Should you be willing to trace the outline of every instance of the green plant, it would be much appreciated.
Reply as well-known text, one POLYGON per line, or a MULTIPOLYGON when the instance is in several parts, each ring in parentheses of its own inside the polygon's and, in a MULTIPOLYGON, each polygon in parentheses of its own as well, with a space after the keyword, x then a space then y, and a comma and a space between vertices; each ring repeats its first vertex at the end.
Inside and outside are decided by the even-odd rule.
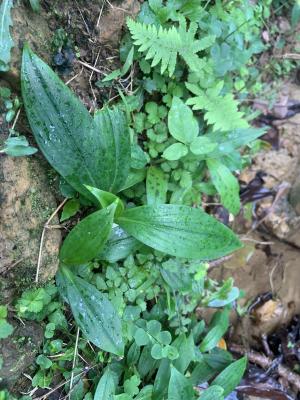
POLYGON ((240 103, 255 86, 256 71, 249 72, 253 56, 263 48, 259 38, 259 6, 252 7, 245 1, 221 3, 201 7, 198 1, 144 1, 137 21, 128 20, 129 32, 122 45, 121 56, 125 66, 107 76, 104 83, 113 86, 126 75, 134 62, 141 68, 130 95, 119 91, 122 101, 111 110, 106 106, 92 117, 74 95, 42 61, 25 47, 22 66, 22 95, 29 122, 38 145, 49 162, 62 177, 61 190, 68 199, 60 220, 66 220, 80 211, 86 215, 67 235, 60 250, 60 268, 56 278, 59 293, 70 307, 78 328, 64 318, 64 307, 51 287, 25 292, 17 304, 20 316, 41 320, 46 324, 43 357, 37 357, 38 370, 33 378, 33 386, 47 387, 57 372, 67 379, 65 391, 75 398, 128 400, 133 399, 224 399, 240 381, 246 367, 246 359, 235 360, 218 345, 229 327, 229 312, 241 294, 230 279, 219 284, 207 277, 208 261, 230 253, 241 246, 238 238, 226 227, 201 209, 202 197, 219 196, 223 205, 235 216, 240 210, 239 187, 236 175, 249 160, 254 151, 250 144, 264 132, 251 128, 245 116, 249 110, 240 103), (198 306, 217 309, 209 323, 197 319, 195 311, 198 306), (200 394, 194 387, 209 380, 212 385, 200 394))

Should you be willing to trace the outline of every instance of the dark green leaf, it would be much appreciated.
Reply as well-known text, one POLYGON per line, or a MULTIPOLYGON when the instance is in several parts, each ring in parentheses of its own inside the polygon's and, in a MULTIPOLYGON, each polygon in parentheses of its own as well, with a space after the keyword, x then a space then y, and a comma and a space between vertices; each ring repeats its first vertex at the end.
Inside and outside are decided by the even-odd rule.
POLYGON ((179 353, 179 357, 175 360, 173 364, 176 369, 181 373, 185 373, 191 362, 194 360, 195 356, 195 348, 194 343, 193 336, 191 333, 187 338, 185 334, 182 334, 176 338, 172 344, 174 346, 177 348, 179 353))
POLYGON ((57 275, 57 282, 61 295, 66 299, 70 306, 75 320, 77 324, 82 331, 86 338, 101 349, 108 352, 121 356, 123 355, 124 346, 122 338, 122 331, 121 322, 116 311, 106 296, 98 291, 96 287, 86 282, 82 279, 74 275, 67 267, 62 265, 57 275))
POLYGON ((201 210, 185 206, 169 205, 160 205, 158 206, 144 206, 125 210, 123 214, 117 219, 117 223, 125 230, 141 242, 157 250, 179 257, 207 260, 218 258, 230 253, 235 250, 242 247, 238 239, 231 230, 201 210))
POLYGON ((220 373, 213 381, 210 385, 216 385, 221 386, 224 390, 224 396, 229 395, 236 387, 240 382, 243 376, 246 369, 247 363, 247 359, 248 358, 244 357, 236 361, 231 364, 220 373))
POLYGON ((11 11, 12 6, 13 7, 13 0, 3 0, 0 7, 0 71, 9 71, 9 64, 11 57, 11 49, 14 45, 14 43, 10 33, 10 26, 12 26, 11 11))
POLYGON ((82 194, 90 198, 90 194, 83 185, 89 185, 103 190, 117 192, 122 186, 126 180, 130 166, 130 143, 127 125, 124 115, 119 109, 106 109, 97 113, 94 120, 83 105, 70 90, 46 64, 26 47, 23 53, 22 69, 21 78, 23 99, 28 119, 36 140, 43 153, 49 162, 65 179, 73 187, 82 194))
POLYGON ((63 221, 73 216, 79 211, 80 207, 80 202, 77 200, 79 199, 71 199, 64 205, 60 221, 62 222, 63 221))
POLYGON ((171 364, 171 374, 168 389, 168 400, 178 400, 187 399, 191 400, 194 398, 194 394, 193 387, 189 380, 174 367, 171 364))
POLYGON ((111 206, 91 214, 74 227, 65 240, 60 251, 59 257, 62 262, 67 265, 75 265, 82 264, 91 260, 99 254, 103 248, 111 232, 114 214, 116 209, 116 203, 113 203, 111 206))
POLYGON ((161 400, 165 398, 164 396, 167 391, 169 381, 171 372, 170 367, 171 364, 169 359, 163 359, 161 362, 156 375, 154 383, 153 394, 153 400, 161 400))
POLYGON ((149 167, 147 173, 146 187, 147 199, 147 204, 153 206, 166 203, 166 198, 168 187, 168 181, 166 176, 161 169, 159 169, 156 167, 149 167))
POLYGON ((194 141, 198 134, 199 130, 198 122, 195 118, 191 109, 178 97, 173 97, 171 108, 168 114, 168 127, 171 134, 175 139, 185 144, 188 144, 194 141))
POLYGON ((148 161, 147 155, 138 144, 133 144, 131 147, 131 167, 135 169, 140 169, 144 168, 148 161))
POLYGON ((111 109, 105 109, 97 112, 94 117, 94 120, 98 129, 97 134, 102 136, 104 150, 101 173, 103 176, 102 181, 102 185, 92 185, 90 186, 98 187, 103 190, 116 193, 121 190, 127 179, 131 164, 131 150, 128 126, 124 113, 118 108, 111 109))
POLYGON ((139 393, 135 398, 135 400, 153 400, 152 397, 153 389, 153 385, 146 385, 148 386, 144 386, 139 393))
POLYGON ((238 214, 240 207, 239 188, 239 184, 237 179, 224 164, 218 160, 214 159, 208 159, 207 164, 211 177, 213 183, 219 193, 221 197, 222 204, 234 215, 238 214))
POLYGON ((131 169, 125 183, 120 190, 120 191, 125 190, 141 182, 145 179, 146 174, 146 170, 144 169, 137 170, 133 169, 131 169))
POLYGON ((117 377, 115 373, 108 368, 107 368, 102 376, 99 381, 96 390, 94 397, 94 400, 113 400, 116 389, 117 383, 117 377))
POLYGON ((110 235, 103 249, 103 250, 97 258, 101 260, 105 260, 111 263, 116 262, 129 256, 129 255, 140 247, 141 247, 141 243, 118 226, 114 226, 112 230, 110 235))

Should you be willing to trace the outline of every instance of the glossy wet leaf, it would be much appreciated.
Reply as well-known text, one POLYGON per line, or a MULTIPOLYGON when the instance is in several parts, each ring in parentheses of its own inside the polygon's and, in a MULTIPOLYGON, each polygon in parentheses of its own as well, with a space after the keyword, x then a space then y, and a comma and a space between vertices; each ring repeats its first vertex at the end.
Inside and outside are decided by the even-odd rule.
POLYGON ((173 97, 171 108, 168 114, 168 127, 171 134, 175 139, 183 143, 188 144, 192 142, 197 137, 199 130, 198 122, 194 116, 192 110, 178 97, 173 97))
POLYGON ((207 164, 211 177, 213 183, 221 197, 221 201, 225 208, 227 208, 231 213, 235 215, 239 212, 240 208, 239 185, 238 180, 224 164, 218 160, 214 159, 207 160, 207 164))
POLYGON ((102 294, 97 288, 89 283, 73 274, 68 267, 61 265, 56 278, 60 294, 70 305, 76 323, 83 333, 87 340, 91 341, 94 345, 105 351, 110 352, 119 356, 123 356, 124 346, 122 336, 122 331, 121 322, 117 313, 106 295, 102 294))
POLYGON ((116 262, 127 257, 134 251, 141 247, 141 243, 118 226, 114 226, 112 230, 108 239, 103 249, 97 258, 101 260, 105 260, 111 263, 116 262))
POLYGON ((67 182, 79 192, 91 199, 91 196, 83 185, 89 185, 103 190, 117 192, 126 181, 130 165, 130 143, 126 120, 124 114, 117 108, 112 110, 106 109, 97 113, 94 120, 90 115, 85 107, 74 94, 43 61, 32 52, 29 48, 25 46, 23 54, 21 77, 22 94, 26 112, 34 136, 41 150, 48 161, 67 182))
POLYGON ((166 176, 162 170, 156 167, 148 167, 146 182, 147 204, 150 205, 155 205, 162 204, 166 203, 166 198, 168 187, 168 181, 166 176))
POLYGON ((11 10, 13 6, 13 0, 2 0, 0 7, 0 71, 9 71, 9 64, 11 57, 11 50, 14 45, 14 42, 11 36, 10 29, 13 23, 11 17, 11 10))
POLYGON ((90 185, 106 191, 116 193, 120 191, 127 179, 131 165, 131 152, 130 139, 127 121, 124 113, 116 107, 111 110, 107 108, 96 113, 94 118, 97 128, 96 134, 101 135, 104 151, 101 168, 102 180, 102 185, 90 185))
POLYGON ((91 214, 73 228, 64 241, 59 254, 60 261, 67 265, 78 265, 89 261, 96 257, 102 250, 111 232, 114 214, 116 209, 116 202, 110 206, 106 208, 91 214))
POLYGON ((234 362, 224 369, 213 381, 210 385, 216 385, 221 386, 224 390, 224 397, 230 394, 240 382, 243 376, 246 369, 247 363, 247 359, 248 358, 244 357, 234 362))
POLYGON ((160 205, 156 206, 143 206, 125 210, 123 214, 117 219, 117 223, 126 231, 138 240, 147 245, 157 250, 179 257, 205 260, 209 260, 221 257, 241 247, 241 243, 231 230, 201 210, 185 206, 171 205, 160 205))

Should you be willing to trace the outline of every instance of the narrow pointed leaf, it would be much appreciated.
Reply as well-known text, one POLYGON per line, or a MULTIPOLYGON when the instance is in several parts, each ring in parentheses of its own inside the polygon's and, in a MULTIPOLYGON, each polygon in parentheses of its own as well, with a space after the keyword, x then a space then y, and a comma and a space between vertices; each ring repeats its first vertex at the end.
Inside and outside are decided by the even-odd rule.
POLYGON ((123 214, 117 218, 117 223, 126 231, 143 243, 155 249, 174 256, 194 259, 209 260, 221 257, 241 247, 240 242, 231 230, 201 210, 185 206, 171 205, 159 205, 157 206, 144 206, 125 210, 123 214))
POLYGON ((238 214, 240 208, 239 185, 238 181, 228 168, 218 160, 212 159, 208 159, 207 164, 211 177, 213 183, 221 197, 222 204, 234 215, 238 214))
POLYGON ((200 395, 199 400, 222 400, 224 399, 223 392, 224 394, 224 390, 221 386, 213 385, 215 386, 211 386, 207 389, 200 395))
POLYGON ((61 248, 59 256, 61 262, 67 265, 78 265, 89 261, 96 257, 102 250, 111 232, 114 214, 116 209, 116 203, 113 203, 111 206, 91 214, 76 225, 66 238, 61 248))
POLYGON ((90 284, 73 274, 68 267, 62 265, 56 277, 57 282, 60 293, 70 306, 75 320, 85 337, 95 345, 105 351, 121 356, 123 355, 124 347, 122 336, 122 331, 121 322, 116 311, 106 296, 98 291, 95 286, 90 284))
POLYGON ((247 363, 247 359, 248 358, 244 357, 234 362, 224 369, 213 381, 210 385, 216 385, 221 386, 224 390, 224 396, 229 395, 236 387, 240 382, 246 369, 247 363))

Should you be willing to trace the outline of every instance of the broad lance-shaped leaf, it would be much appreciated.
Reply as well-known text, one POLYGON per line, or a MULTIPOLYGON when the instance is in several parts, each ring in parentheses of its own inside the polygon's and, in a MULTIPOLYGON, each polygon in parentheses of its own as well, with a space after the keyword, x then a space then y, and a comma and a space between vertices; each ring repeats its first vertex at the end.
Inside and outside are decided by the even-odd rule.
POLYGON ((94 397, 94 400, 113 400, 116 389, 118 382, 118 378, 116 374, 108 368, 107 368, 102 376, 99 381, 96 390, 94 397))
POLYGON ((187 206, 171 205, 160 205, 156 206, 145 206, 128 209, 115 220, 121 227, 141 242, 155 249, 174 256, 193 259, 209 260, 218 258, 230 253, 241 247, 241 243, 231 230, 203 211, 199 209, 193 208, 187 206))
POLYGON ((130 166, 130 145, 129 134, 125 118, 122 112, 116 108, 112 110, 106 109, 98 113, 94 120, 80 101, 49 67, 26 46, 23 53, 22 69, 21 76, 22 95, 28 119, 35 138, 42 152, 49 162, 66 181, 78 191, 87 197, 93 200, 93 198, 83 185, 87 185, 99 188, 103 190, 117 192, 124 184, 127 178, 130 166))
POLYGON ((110 352, 119 356, 123 356, 124 346, 122 336, 122 328, 120 319, 116 311, 111 303, 105 295, 99 292, 97 288, 89 283, 73 274, 68 267, 61 265, 56 277, 57 284, 61 295, 67 301, 71 308, 75 321, 87 339, 104 351, 110 352))
POLYGON ((224 390, 224 396, 228 396, 236 387, 240 382, 243 376, 246 369, 247 363, 247 359, 248 358, 244 357, 234 362, 224 369, 213 381, 210 385, 216 385, 221 386, 224 390))
POLYGON ((112 227, 114 214, 116 209, 117 203, 113 203, 112 205, 99 211, 92 213, 73 228, 66 238, 61 248, 59 256, 61 262, 67 265, 79 265, 89 261, 96 257, 102 250, 110 234, 112 227))
POLYGON ((207 164, 211 177, 213 183, 221 197, 221 201, 224 206, 234 215, 238 214, 240 208, 239 185, 238 180, 224 164, 218 160, 214 159, 208 159, 207 164))
POLYGON ((10 31, 10 26, 12 26, 11 11, 12 6, 13 7, 13 0, 2 0, 0 8, 0 71, 9 71, 9 64, 11 57, 11 50, 14 45, 14 42, 11 36, 10 31))
POLYGON ((129 132, 125 114, 119 109, 115 107, 113 110, 106 108, 95 113, 94 119, 97 129, 96 134, 102 136, 102 144, 104 152, 102 160, 102 168, 100 172, 102 184, 94 186, 106 191, 115 193, 119 192, 127 180, 131 164, 131 149, 129 132))

